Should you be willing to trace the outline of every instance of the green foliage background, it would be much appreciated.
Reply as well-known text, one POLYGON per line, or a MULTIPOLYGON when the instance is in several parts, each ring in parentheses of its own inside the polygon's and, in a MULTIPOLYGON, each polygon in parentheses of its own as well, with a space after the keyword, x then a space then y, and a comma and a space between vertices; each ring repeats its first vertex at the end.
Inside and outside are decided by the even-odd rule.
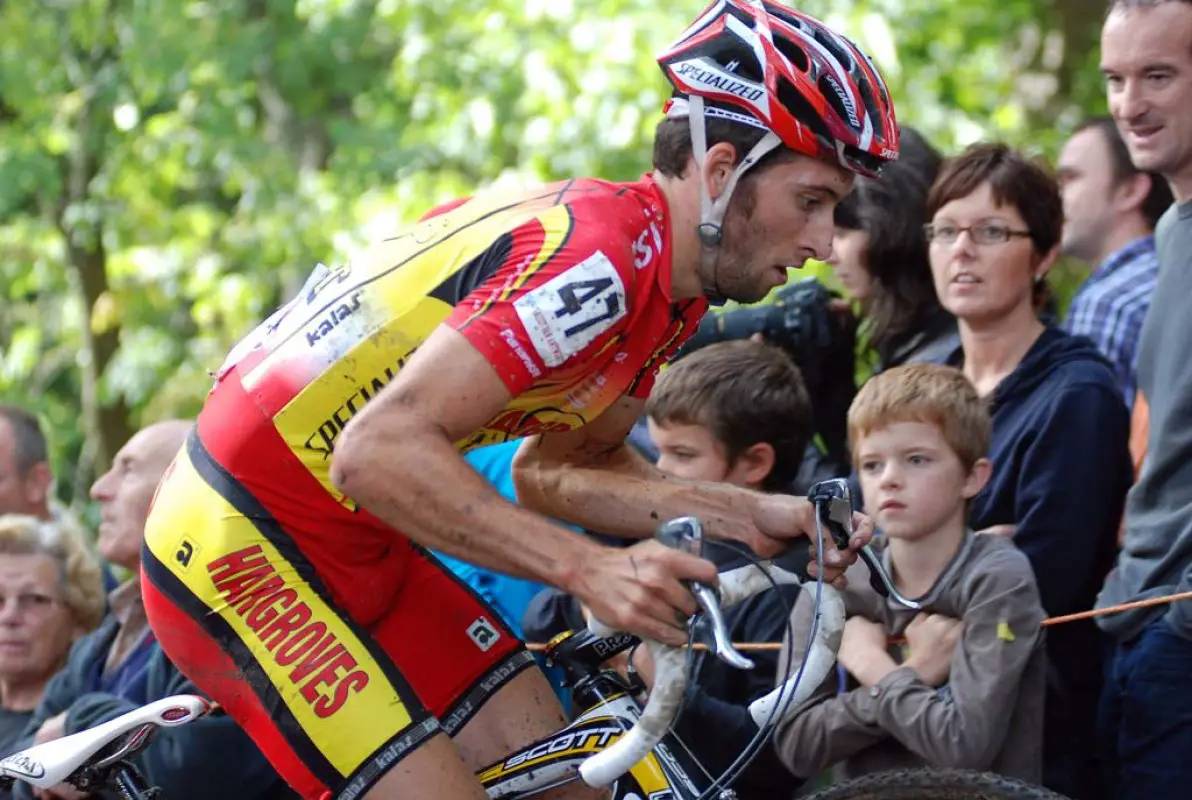
MULTIPOLYGON (((60 499, 83 511, 87 486, 131 432, 154 419, 195 414, 209 385, 208 375, 233 342, 296 287, 315 261, 342 259, 354 245, 415 217, 433 204, 480 188, 586 174, 626 180, 645 172, 665 85, 652 58, 702 8, 702 2, 532 0, 479 3, 448 0, 4 0, 0 10, 0 322, 0 400, 35 408, 51 433, 60 499)), ((1103 111, 1096 47, 1101 9, 1085 0, 804 0, 800 7, 837 25, 872 51, 890 81, 902 120, 923 130, 946 152, 981 138, 998 137, 1049 159, 1081 115, 1103 111)), ((1052 276, 1064 298, 1080 276, 1068 269, 1052 276)))

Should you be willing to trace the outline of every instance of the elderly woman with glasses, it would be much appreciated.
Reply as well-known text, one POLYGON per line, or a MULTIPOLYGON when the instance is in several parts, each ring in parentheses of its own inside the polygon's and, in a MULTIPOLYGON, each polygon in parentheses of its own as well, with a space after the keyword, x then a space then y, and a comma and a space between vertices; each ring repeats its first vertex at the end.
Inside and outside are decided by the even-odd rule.
MULTIPOLYGON (((1044 608, 1052 617, 1090 609, 1114 558, 1117 526, 1132 473, 1127 448, 1129 421, 1112 369, 1090 342, 1045 325, 1038 313, 1046 294, 1045 275, 1057 258, 1063 223, 1062 203, 1056 181, 1042 168, 1004 145, 975 145, 946 163, 929 193, 927 235, 934 284, 942 306, 958 318, 962 346, 953 360, 989 402, 993 418, 992 479, 970 505, 971 527, 1011 536, 1032 562, 1044 608)), ((1045 717, 1044 782, 1053 789, 1080 799, 1097 796, 1096 771, 1088 761, 1101 680, 1101 644, 1094 623, 1087 621, 1050 627, 1046 641, 1051 667, 1045 717)), ((965 636, 983 636, 995 647, 998 635, 1013 636, 1013 620, 1002 631, 967 631, 965 636)))
POLYGON ((0 756, 9 754, 42 698, 48 682, 62 666, 73 641, 96 627, 104 614, 104 597, 99 563, 85 545, 81 535, 64 521, 48 521, 28 516, 11 514, 0 516, 0 756))

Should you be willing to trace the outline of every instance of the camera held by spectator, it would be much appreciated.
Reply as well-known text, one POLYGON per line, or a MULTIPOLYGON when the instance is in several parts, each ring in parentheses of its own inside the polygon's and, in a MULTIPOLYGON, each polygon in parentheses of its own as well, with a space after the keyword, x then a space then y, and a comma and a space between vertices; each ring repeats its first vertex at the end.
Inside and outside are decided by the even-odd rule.
POLYGON ((797 362, 815 356, 818 350, 831 344, 839 326, 833 322, 830 304, 836 296, 812 276, 790 283, 777 291, 771 304, 752 306, 705 315, 696 334, 685 344, 684 352, 688 353, 715 342, 749 338, 758 332, 769 342, 786 350, 797 362))

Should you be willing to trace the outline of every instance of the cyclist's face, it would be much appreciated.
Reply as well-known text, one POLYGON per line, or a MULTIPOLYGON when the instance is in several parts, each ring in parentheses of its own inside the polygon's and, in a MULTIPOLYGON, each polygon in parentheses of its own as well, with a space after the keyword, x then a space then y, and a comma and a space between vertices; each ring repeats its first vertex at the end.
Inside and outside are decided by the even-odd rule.
POLYGON ((757 175, 746 175, 729 203, 715 277, 716 287, 727 298, 742 302, 756 302, 788 280, 787 267, 800 268, 808 258, 825 259, 831 254, 834 225, 833 212, 837 203, 853 188, 854 175, 838 165, 801 156, 764 166, 757 175))
POLYGON ((918 540, 944 529, 961 529, 964 524, 964 500, 970 499, 982 488, 985 478, 981 469, 967 471, 936 425, 918 422, 895 422, 867 433, 859 438, 855 462, 865 501, 865 511, 886 535, 896 539, 918 540))

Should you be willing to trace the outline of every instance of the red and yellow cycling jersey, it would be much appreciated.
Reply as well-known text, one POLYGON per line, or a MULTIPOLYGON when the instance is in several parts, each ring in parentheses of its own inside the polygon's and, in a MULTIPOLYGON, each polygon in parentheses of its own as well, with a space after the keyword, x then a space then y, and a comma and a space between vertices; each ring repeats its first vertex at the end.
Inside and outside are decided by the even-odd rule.
POLYGON ((392 381, 424 340, 442 323, 459 331, 492 364, 514 397, 506 408, 456 445, 462 450, 542 432, 570 430, 594 420, 620 396, 646 397, 660 368, 697 327, 707 305, 703 299, 675 302, 670 293, 671 235, 664 196, 649 177, 630 185, 580 179, 523 192, 476 197, 445 207, 337 268, 318 267, 297 295, 236 346, 219 370, 190 441, 160 486, 146 532, 146 604, 163 647, 183 672, 228 708, 287 779, 307 796, 358 792, 438 727, 458 729, 494 690, 529 661, 520 645, 478 598, 448 578, 420 548, 342 495, 329 479, 337 439, 355 414, 392 381), (296 672, 293 665, 335 653, 334 670, 296 672))
POLYGON ((471 199, 427 218, 412 229, 383 242, 342 267, 318 270, 297 297, 238 346, 219 374, 220 381, 237 380, 289 448, 333 498, 346 503, 329 481, 329 465, 335 442, 349 420, 393 378, 423 340, 442 322, 458 330, 493 364, 515 398, 507 408, 458 445, 464 449, 547 431, 574 429, 595 418, 620 395, 647 396, 658 369, 694 329, 707 306, 703 299, 674 303, 670 295, 670 234, 662 195, 648 177, 635 185, 580 180, 536 190, 513 200, 501 196, 471 199))

